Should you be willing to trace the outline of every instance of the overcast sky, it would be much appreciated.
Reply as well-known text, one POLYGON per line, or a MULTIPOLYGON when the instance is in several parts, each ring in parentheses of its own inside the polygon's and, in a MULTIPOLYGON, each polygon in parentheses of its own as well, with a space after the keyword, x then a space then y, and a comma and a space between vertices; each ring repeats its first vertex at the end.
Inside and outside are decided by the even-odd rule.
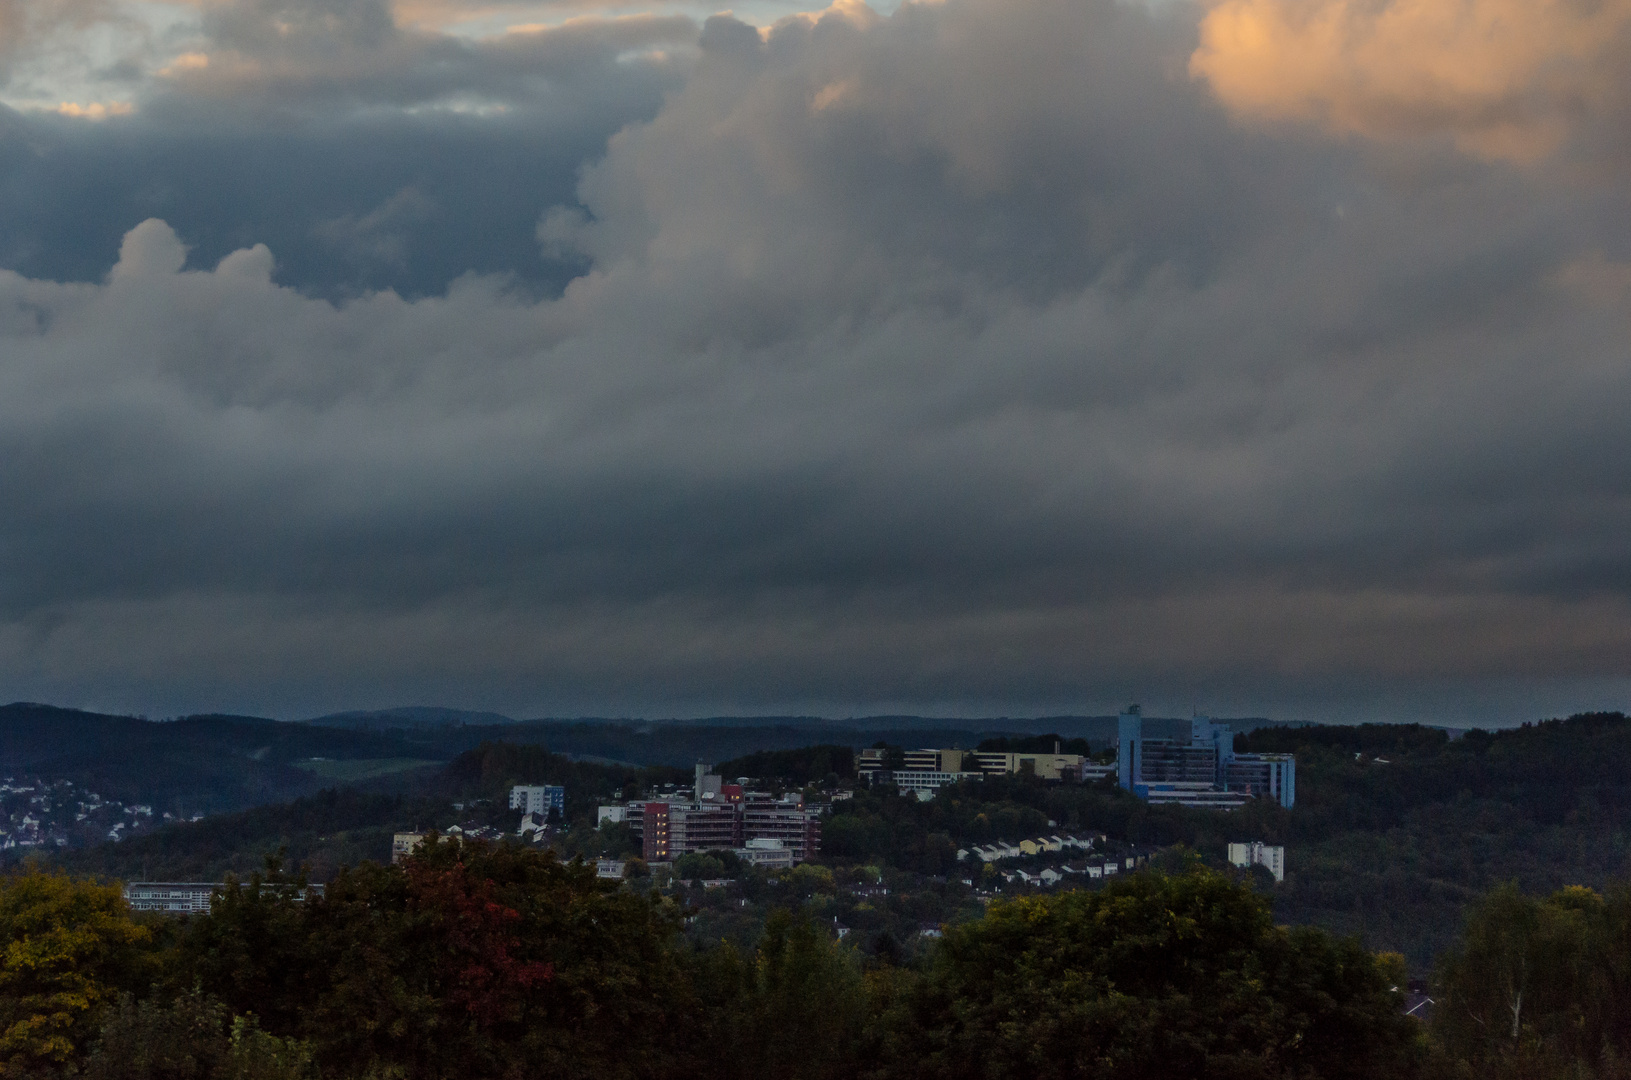
POLYGON ((162 715, 220 709, 290 717, 348 708, 435 703, 535 715, 691 715, 750 712, 1108 713, 1135 697, 1151 712, 1496 724, 1628 703, 1631 672, 1631 0, 952 0, 806 10, 775 0, 720 14, 693 4, 544 0, 0 0, 0 697, 162 715))

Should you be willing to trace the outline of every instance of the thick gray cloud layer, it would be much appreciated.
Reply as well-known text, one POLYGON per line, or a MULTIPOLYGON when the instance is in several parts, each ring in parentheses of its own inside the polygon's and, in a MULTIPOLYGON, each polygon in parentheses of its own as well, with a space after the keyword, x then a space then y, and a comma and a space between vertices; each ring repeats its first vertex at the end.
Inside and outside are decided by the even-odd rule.
POLYGON ((542 257, 531 232, 541 208, 572 199, 581 163, 602 153, 608 137, 627 123, 650 118, 685 73, 698 30, 687 18, 652 16, 577 20, 550 30, 514 33, 480 43, 397 29, 381 1, 238 0, 206 9, 204 49, 169 64, 164 76, 139 80, 139 110, 106 123, 0 111, 0 265, 34 278, 98 280, 113 262, 123 233, 147 216, 163 218, 191 245, 193 265, 210 266, 237 248, 264 242, 278 252, 277 281, 334 298, 390 287, 407 296, 439 293, 462 272, 508 273, 544 293, 557 292, 583 264, 542 257))
POLYGON ((135 221, 107 278, 67 284, 26 270, 0 277, 0 677, 13 695, 148 707, 302 709, 436 699, 526 711, 693 711, 727 708, 1107 709, 1131 692, 1167 708, 1494 720, 1620 700, 1631 652, 1630 235, 1624 168, 1592 124, 1553 130, 1544 156, 1473 153, 1452 126, 1362 138, 1255 116, 1189 73, 1201 12, 1073 0, 946 0, 879 17, 857 4, 760 31, 721 15, 696 32, 677 20, 596 21, 525 41, 471 45, 402 30, 369 5, 236 6, 212 16, 210 63, 170 82, 125 129, 138 156, 188 124, 190 154, 250 145, 339 146, 348 130, 424 136, 443 181, 390 182, 304 226, 337 265, 450 267, 463 251, 513 249, 515 233, 422 254, 422 222, 473 215, 488 191, 446 158, 464 137, 471 161, 540 162, 522 241, 567 285, 556 294, 513 276, 459 276, 443 289, 345 294, 343 274, 290 280, 275 246, 187 252, 171 220, 135 221), (541 132, 576 132, 571 165, 504 150, 541 132), (460 98, 520 105, 499 116, 411 110, 460 98))

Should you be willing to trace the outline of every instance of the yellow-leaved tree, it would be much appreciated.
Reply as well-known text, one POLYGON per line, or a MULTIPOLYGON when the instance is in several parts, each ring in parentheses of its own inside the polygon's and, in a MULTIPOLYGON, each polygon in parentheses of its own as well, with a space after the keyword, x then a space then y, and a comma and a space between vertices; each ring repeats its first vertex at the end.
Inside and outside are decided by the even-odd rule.
POLYGON ((139 986, 149 974, 151 932, 133 920, 120 889, 32 869, 0 879, 0 1078, 58 1075, 74 1067, 88 1048, 106 1008, 115 1003, 121 991, 139 986))

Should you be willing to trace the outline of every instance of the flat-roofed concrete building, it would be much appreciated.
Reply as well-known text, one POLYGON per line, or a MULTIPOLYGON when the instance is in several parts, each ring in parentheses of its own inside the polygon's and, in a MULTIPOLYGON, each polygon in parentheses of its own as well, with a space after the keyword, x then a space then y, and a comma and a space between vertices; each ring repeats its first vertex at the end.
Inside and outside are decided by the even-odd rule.
POLYGON ((762 837, 745 841, 744 847, 734 850, 737 857, 749 865, 762 869, 774 869, 789 868, 794 865, 793 852, 781 839, 762 837))
POLYGON ((975 756, 982 771, 988 774, 1032 774, 1044 780, 1081 780, 1086 759, 1080 755, 1059 753, 1057 749, 1053 753, 1019 752, 976 752, 975 756))
POLYGON ((790 854, 791 863, 803 862, 819 852, 821 811, 804 806, 802 796, 793 795, 777 798, 767 793, 744 791, 740 785, 725 784, 709 772, 699 772, 694 792, 701 796, 693 799, 673 797, 628 803, 625 821, 641 840, 643 856, 647 862, 667 862, 692 852, 743 849, 748 842, 760 839, 779 841, 790 854))
POLYGON ((1228 844, 1228 861, 1233 865, 1239 867, 1262 866, 1269 870, 1276 882, 1283 882, 1285 869, 1285 847, 1267 845, 1260 841, 1228 844))
POLYGON ((1230 809, 1243 805, 1247 798, 1269 798, 1290 809, 1295 803, 1295 759, 1293 755, 1236 753, 1230 726, 1200 716, 1191 720, 1189 739, 1145 738, 1140 707, 1135 704, 1119 715, 1117 777, 1121 786, 1150 801, 1230 809))
POLYGON ((218 883, 181 882, 136 882, 124 884, 123 896, 133 911, 157 911, 172 914, 182 914, 209 911, 212 897, 222 886, 218 883))
MULTIPOLYGON (((228 887, 223 882, 130 882, 123 885, 123 896, 133 911, 154 911, 169 914, 188 914, 210 911, 212 896, 228 887)), ((286 890, 300 897, 305 895, 322 896, 324 885, 306 885, 302 891, 295 886, 263 885, 263 889, 286 890)))
POLYGON ((400 863, 415 851, 424 841, 427 834, 418 832, 400 832, 394 834, 392 846, 391 863, 395 865, 400 863))
POLYGON ((511 788, 509 800, 509 809, 519 809, 526 813, 535 813, 547 816, 552 810, 558 816, 564 815, 565 803, 565 788, 559 785, 517 785, 511 788))

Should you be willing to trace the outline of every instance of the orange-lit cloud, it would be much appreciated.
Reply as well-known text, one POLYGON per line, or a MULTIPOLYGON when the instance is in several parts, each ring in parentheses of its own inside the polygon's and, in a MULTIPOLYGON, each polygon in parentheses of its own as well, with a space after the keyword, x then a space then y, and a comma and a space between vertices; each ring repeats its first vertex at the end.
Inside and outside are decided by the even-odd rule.
POLYGON ((201 52, 187 52, 176 57, 168 64, 156 72, 159 77, 172 78, 207 69, 210 63, 208 55, 201 52))
POLYGON ((1631 0, 1220 0, 1203 17, 1200 45, 1190 58, 1190 74, 1207 82, 1222 101, 1243 117, 1314 121, 1333 131, 1378 137, 1449 135, 1463 149, 1485 157, 1527 160, 1549 153, 1566 137, 1573 122, 1614 95, 1621 80, 1631 27, 1631 0))
POLYGON ((54 111, 60 115, 73 118, 100 121, 112 116, 129 115, 135 110, 130 102, 113 101, 111 102, 96 102, 86 105, 69 102, 61 102, 54 111))

